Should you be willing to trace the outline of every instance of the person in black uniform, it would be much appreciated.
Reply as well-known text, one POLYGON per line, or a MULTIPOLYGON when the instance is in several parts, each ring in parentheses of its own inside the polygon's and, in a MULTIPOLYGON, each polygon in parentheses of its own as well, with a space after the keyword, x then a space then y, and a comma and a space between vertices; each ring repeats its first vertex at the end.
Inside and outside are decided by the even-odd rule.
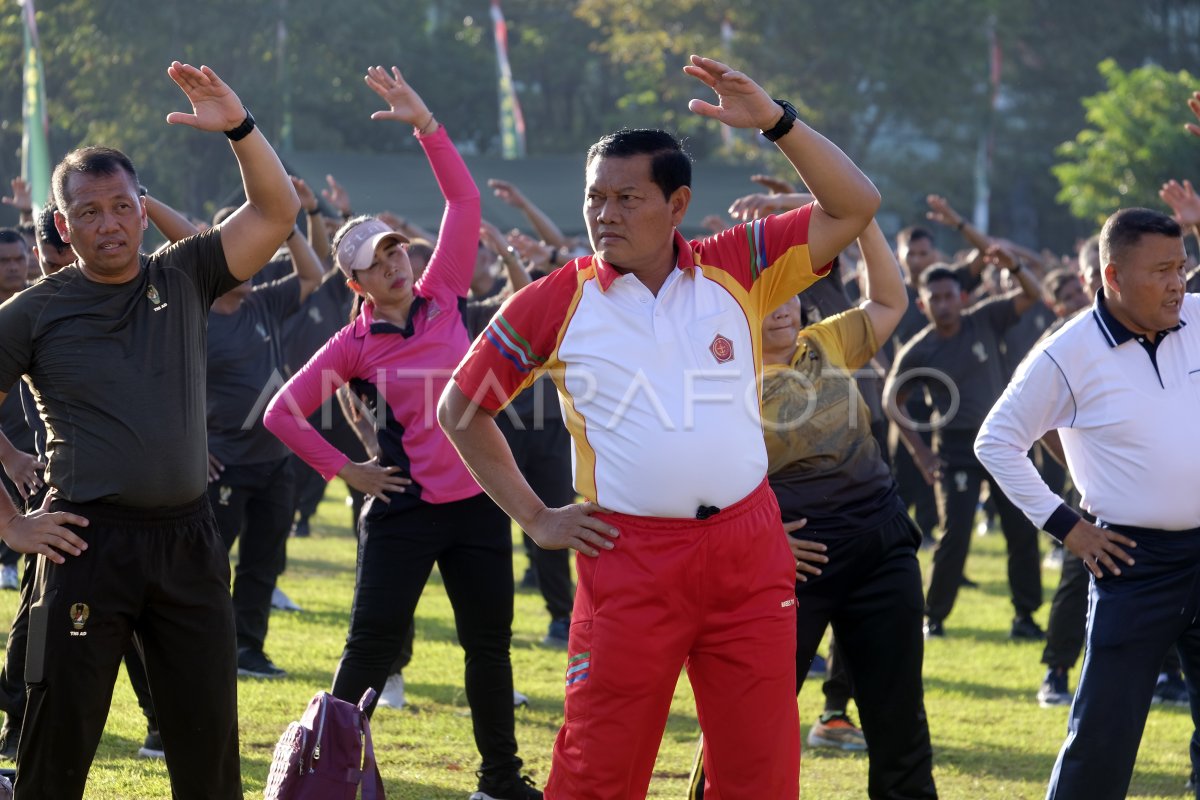
POLYGON ((265 678, 282 677, 285 673, 264 652, 273 592, 286 557, 286 544, 293 516, 293 478, 288 449, 262 426, 262 412, 270 389, 283 381, 283 324, 318 287, 323 273, 315 252, 295 228, 286 241, 294 271, 289 275, 265 284, 242 283, 213 302, 208 318, 207 397, 208 456, 210 465, 208 495, 226 548, 238 541, 239 553, 232 590, 238 650, 238 675, 265 678))
POLYGON ((131 636, 144 653, 175 797, 231 800, 243 797, 238 748, 234 625, 229 590, 229 562, 208 504, 205 420, 205 324, 211 302, 261 267, 290 232, 300 204, 276 155, 234 92, 212 70, 174 62, 167 71, 191 101, 192 113, 173 112, 166 121, 228 135, 243 176, 248 201, 221 226, 148 257, 139 252, 147 219, 133 164, 119 151, 95 146, 72 152, 56 167, 53 178, 59 232, 77 254, 77 261, 0 306, 0 386, 27 375, 48 432, 48 507, 23 516, 6 496, 0 496, 0 538, 16 550, 40 555, 30 616, 27 668, 27 706, 19 749, 16 791, 23 800, 80 798, 106 717, 118 664, 131 636))
POLYGON ((924 480, 935 488, 942 534, 933 557, 933 568, 926 597, 927 637, 944 636, 943 622, 953 607, 962 578, 982 482, 987 479, 998 509, 1009 552, 1008 577, 1016 614, 1010 636, 1020 639, 1041 639, 1044 635, 1031 616, 1043 601, 1036 530, 1002 493, 976 459, 972 447, 979 425, 1004 388, 1006 376, 999 344, 1003 335, 1040 296, 1040 288, 1029 270, 1004 249, 996 247, 989 251, 989 259, 1007 269, 1020 284, 1021 291, 981 303, 963 312, 966 296, 961 277, 949 268, 933 267, 922 273, 920 302, 931 323, 901 350, 893 364, 885 391, 886 407, 924 480), (932 400, 933 449, 928 446, 903 411, 910 394, 921 387, 932 400))

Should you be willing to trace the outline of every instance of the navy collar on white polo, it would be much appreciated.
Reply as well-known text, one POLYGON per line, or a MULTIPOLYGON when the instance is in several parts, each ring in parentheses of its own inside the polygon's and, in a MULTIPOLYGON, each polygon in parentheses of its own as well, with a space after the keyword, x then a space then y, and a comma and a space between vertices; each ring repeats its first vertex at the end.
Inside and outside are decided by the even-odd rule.
POLYGON ((1165 388, 1158 365, 1157 356, 1158 346, 1169 333, 1178 331, 1188 323, 1181 318, 1179 324, 1170 328, 1156 332, 1152 340, 1131 331, 1113 315, 1107 306, 1102 287, 1096 294, 1092 315, 1110 347, 1115 348, 1132 340, 1136 341, 1146 352, 1150 359, 1161 387, 1165 388))
POLYGON ((1097 293, 1092 311, 1092 316, 1096 321, 1110 347, 1116 347, 1136 338, 1143 345, 1151 344, 1155 346, 1164 338, 1167 333, 1177 331, 1188 323, 1181 319, 1179 324, 1171 328, 1157 332, 1154 343, 1146 342, 1144 337, 1140 337, 1129 329, 1114 316, 1108 308, 1104 295, 1104 291, 1102 287, 1097 293))

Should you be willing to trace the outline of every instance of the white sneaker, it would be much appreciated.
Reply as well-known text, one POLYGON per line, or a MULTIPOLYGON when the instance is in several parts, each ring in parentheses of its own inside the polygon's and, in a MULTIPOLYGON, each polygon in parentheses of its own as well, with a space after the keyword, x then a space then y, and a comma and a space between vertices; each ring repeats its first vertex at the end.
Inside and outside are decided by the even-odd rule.
POLYGON ((388 676, 387 680, 377 701, 377 706, 386 708, 401 709, 406 706, 406 701, 404 679, 402 673, 397 673, 388 676))
POLYGON ((293 612, 297 612, 302 611, 302 608, 294 602, 277 586, 273 591, 271 601, 271 607, 278 610, 293 612))
POLYGON ((16 564, 0 566, 0 589, 7 590, 15 590, 19 589, 18 569, 16 564))
POLYGON ((529 698, 525 695, 514 688, 513 693, 513 701, 514 707, 529 706, 529 698))

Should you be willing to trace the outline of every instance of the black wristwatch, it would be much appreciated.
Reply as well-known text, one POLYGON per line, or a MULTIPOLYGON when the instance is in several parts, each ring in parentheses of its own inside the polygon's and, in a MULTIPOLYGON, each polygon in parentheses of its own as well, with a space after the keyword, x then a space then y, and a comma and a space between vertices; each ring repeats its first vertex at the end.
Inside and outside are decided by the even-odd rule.
POLYGON ((246 113, 245 119, 236 127, 230 130, 224 132, 228 139, 235 142, 244 138, 253 131, 256 125, 255 120, 250 111, 243 106, 246 113))
POLYGON ((768 140, 772 142, 776 142, 790 131, 798 117, 798 113, 794 106, 789 102, 785 100, 774 99, 775 101, 783 110, 783 115, 780 119, 771 129, 762 131, 762 135, 768 140))

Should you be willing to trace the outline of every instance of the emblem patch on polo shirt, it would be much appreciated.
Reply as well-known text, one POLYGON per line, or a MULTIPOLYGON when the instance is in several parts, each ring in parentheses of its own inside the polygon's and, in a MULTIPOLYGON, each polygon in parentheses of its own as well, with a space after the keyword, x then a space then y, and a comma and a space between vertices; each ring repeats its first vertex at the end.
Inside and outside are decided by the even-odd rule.
POLYGON ((69 611, 73 627, 70 636, 86 636, 87 633, 84 628, 90 615, 90 610, 87 604, 79 602, 72 604, 69 611))
POLYGON ((709 347, 710 351, 718 363, 726 363, 734 359, 734 351, 733 342, 729 339, 718 333, 714 338, 709 347))

